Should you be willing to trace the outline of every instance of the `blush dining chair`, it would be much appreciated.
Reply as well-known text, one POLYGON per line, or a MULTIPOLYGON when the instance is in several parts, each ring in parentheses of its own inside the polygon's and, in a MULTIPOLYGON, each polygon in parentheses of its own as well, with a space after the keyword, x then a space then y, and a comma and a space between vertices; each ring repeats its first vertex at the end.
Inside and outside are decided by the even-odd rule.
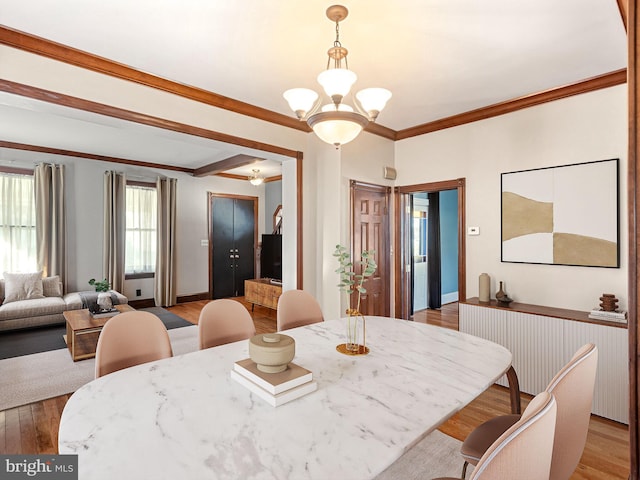
MULTIPOLYGON (((579 463, 586 442, 591 410, 597 368, 598 352, 596 345, 589 343, 580 348, 571 359, 554 377, 546 388, 547 392, 553 394, 557 402, 557 420, 550 476, 550 480, 568 480, 579 463)), ((494 441, 505 431, 520 419, 519 415, 503 415, 484 422, 471 432, 462 444, 461 455, 465 461, 461 478, 465 478, 467 464, 475 465, 494 441)))
POLYGON ((113 372, 136 365, 166 358, 173 357, 172 349, 167 330, 160 318, 150 312, 140 311, 128 311, 116 315, 108 320, 102 329, 98 339, 95 361, 95 377, 98 378, 113 372))
MULTIPOLYGON (((522 480, 547 480, 550 474, 554 440, 557 409, 557 403, 552 394, 544 390, 531 401, 517 422, 512 425, 495 440, 484 453, 478 461, 469 479, 471 480, 517 479, 522 480)), ((455 477, 442 477, 434 480, 456 480, 455 477)))
POLYGON ((282 293, 279 298, 277 308, 277 331, 280 331, 324 321, 321 309, 315 298, 310 294, 303 290, 289 290, 282 293))
POLYGON ((245 307, 240 302, 230 299, 218 299, 207 303, 200 313, 198 324, 199 348, 204 349, 224 344, 251 338, 256 334, 255 326, 251 315, 245 307))

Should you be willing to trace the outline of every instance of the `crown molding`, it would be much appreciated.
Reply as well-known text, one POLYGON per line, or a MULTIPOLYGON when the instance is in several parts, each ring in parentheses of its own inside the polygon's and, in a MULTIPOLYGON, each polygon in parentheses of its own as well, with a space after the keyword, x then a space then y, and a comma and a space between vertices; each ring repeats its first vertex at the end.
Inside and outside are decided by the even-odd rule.
POLYGON ((12 47, 96 72, 164 91, 212 106, 280 125, 307 132, 311 131, 307 124, 292 117, 275 112, 195 87, 172 81, 90 53, 4 26, 0 26, 0 43, 12 47))
POLYGON ((83 152, 26 144, 4 141, 0 140, 0 148, 6 148, 18 150, 30 151, 49 154, 83 158, 90 160, 102 161, 136 166, 169 170, 192 174, 194 173, 194 169, 172 165, 141 161, 101 155, 83 152))
POLYGON ((36 87, 0 79, 0 91, 11 93, 59 105, 65 106, 151 126, 236 145, 277 154, 289 157, 296 158, 297 151, 248 139, 185 124, 124 109, 42 89, 36 87))
POLYGON ((510 100, 438 120, 398 131, 395 140, 400 140, 478 121, 550 102, 561 99, 601 89, 627 83, 627 72, 625 68, 617 71, 609 73, 564 86, 510 100))
MULTIPOLYGON (((0 25, 0 43, 22 50, 97 72, 143 85, 216 107, 283 126, 306 132, 312 131, 306 123, 291 117, 211 92, 162 78, 104 58, 33 35, 0 25)), ((579 82, 514 99, 397 131, 376 123, 369 123, 364 131, 395 141, 481 120, 567 97, 625 83, 626 79, 626 68, 579 82)), ((616 0, 626 29, 627 8, 625 0, 616 0)), ((227 143, 241 144, 231 141, 227 143)))

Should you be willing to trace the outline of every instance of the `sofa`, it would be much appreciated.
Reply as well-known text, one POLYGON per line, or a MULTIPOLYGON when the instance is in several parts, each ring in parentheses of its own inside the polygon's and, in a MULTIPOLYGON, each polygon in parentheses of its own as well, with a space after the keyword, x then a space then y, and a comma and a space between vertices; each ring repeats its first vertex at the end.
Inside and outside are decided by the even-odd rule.
MULTIPOLYGON (((41 284, 38 280, 37 274, 18 274, 5 272, 4 279, 0 279, 0 332, 47 325, 64 324, 65 320, 63 315, 64 311, 86 308, 86 296, 78 292, 63 294, 63 286, 58 276, 42 278, 40 273, 41 284)), ((128 303, 127 297, 115 291, 111 291, 113 297, 117 298, 118 303, 128 303)))

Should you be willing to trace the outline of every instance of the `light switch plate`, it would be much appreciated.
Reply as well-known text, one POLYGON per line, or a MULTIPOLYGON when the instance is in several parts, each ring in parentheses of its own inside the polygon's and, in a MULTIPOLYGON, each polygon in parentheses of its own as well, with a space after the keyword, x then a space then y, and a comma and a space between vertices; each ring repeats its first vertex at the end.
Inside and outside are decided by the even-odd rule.
POLYGON ((479 227, 468 227, 468 235, 478 235, 480 234, 480 230, 479 227))
POLYGON ((207 247, 208 245, 208 239, 201 239, 201 246, 203 247, 207 247))

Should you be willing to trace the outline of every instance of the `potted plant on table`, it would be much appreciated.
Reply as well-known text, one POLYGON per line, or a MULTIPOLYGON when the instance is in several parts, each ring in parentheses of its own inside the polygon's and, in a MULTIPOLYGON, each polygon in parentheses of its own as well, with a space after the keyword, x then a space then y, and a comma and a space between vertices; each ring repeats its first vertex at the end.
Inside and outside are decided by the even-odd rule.
POLYGON ((94 287, 96 292, 108 292, 110 288, 110 284, 106 278, 105 279, 101 281, 97 281, 93 278, 88 281, 89 285, 95 286, 94 287))
POLYGON ((340 282, 338 286, 346 295, 347 312, 347 343, 338 345, 337 349, 342 353, 353 355, 367 354, 369 349, 366 345, 366 323, 365 318, 360 311, 361 295, 367 293, 363 283, 377 270, 374 250, 366 250, 362 252, 360 261, 353 263, 346 247, 337 244, 333 256, 338 259, 339 267, 336 271, 340 276, 340 282), (352 293, 357 292, 355 309, 351 307, 352 293), (356 273, 353 268, 357 265, 361 266, 360 273, 356 273), (360 330, 362 330, 362 344, 360 344, 360 330))

